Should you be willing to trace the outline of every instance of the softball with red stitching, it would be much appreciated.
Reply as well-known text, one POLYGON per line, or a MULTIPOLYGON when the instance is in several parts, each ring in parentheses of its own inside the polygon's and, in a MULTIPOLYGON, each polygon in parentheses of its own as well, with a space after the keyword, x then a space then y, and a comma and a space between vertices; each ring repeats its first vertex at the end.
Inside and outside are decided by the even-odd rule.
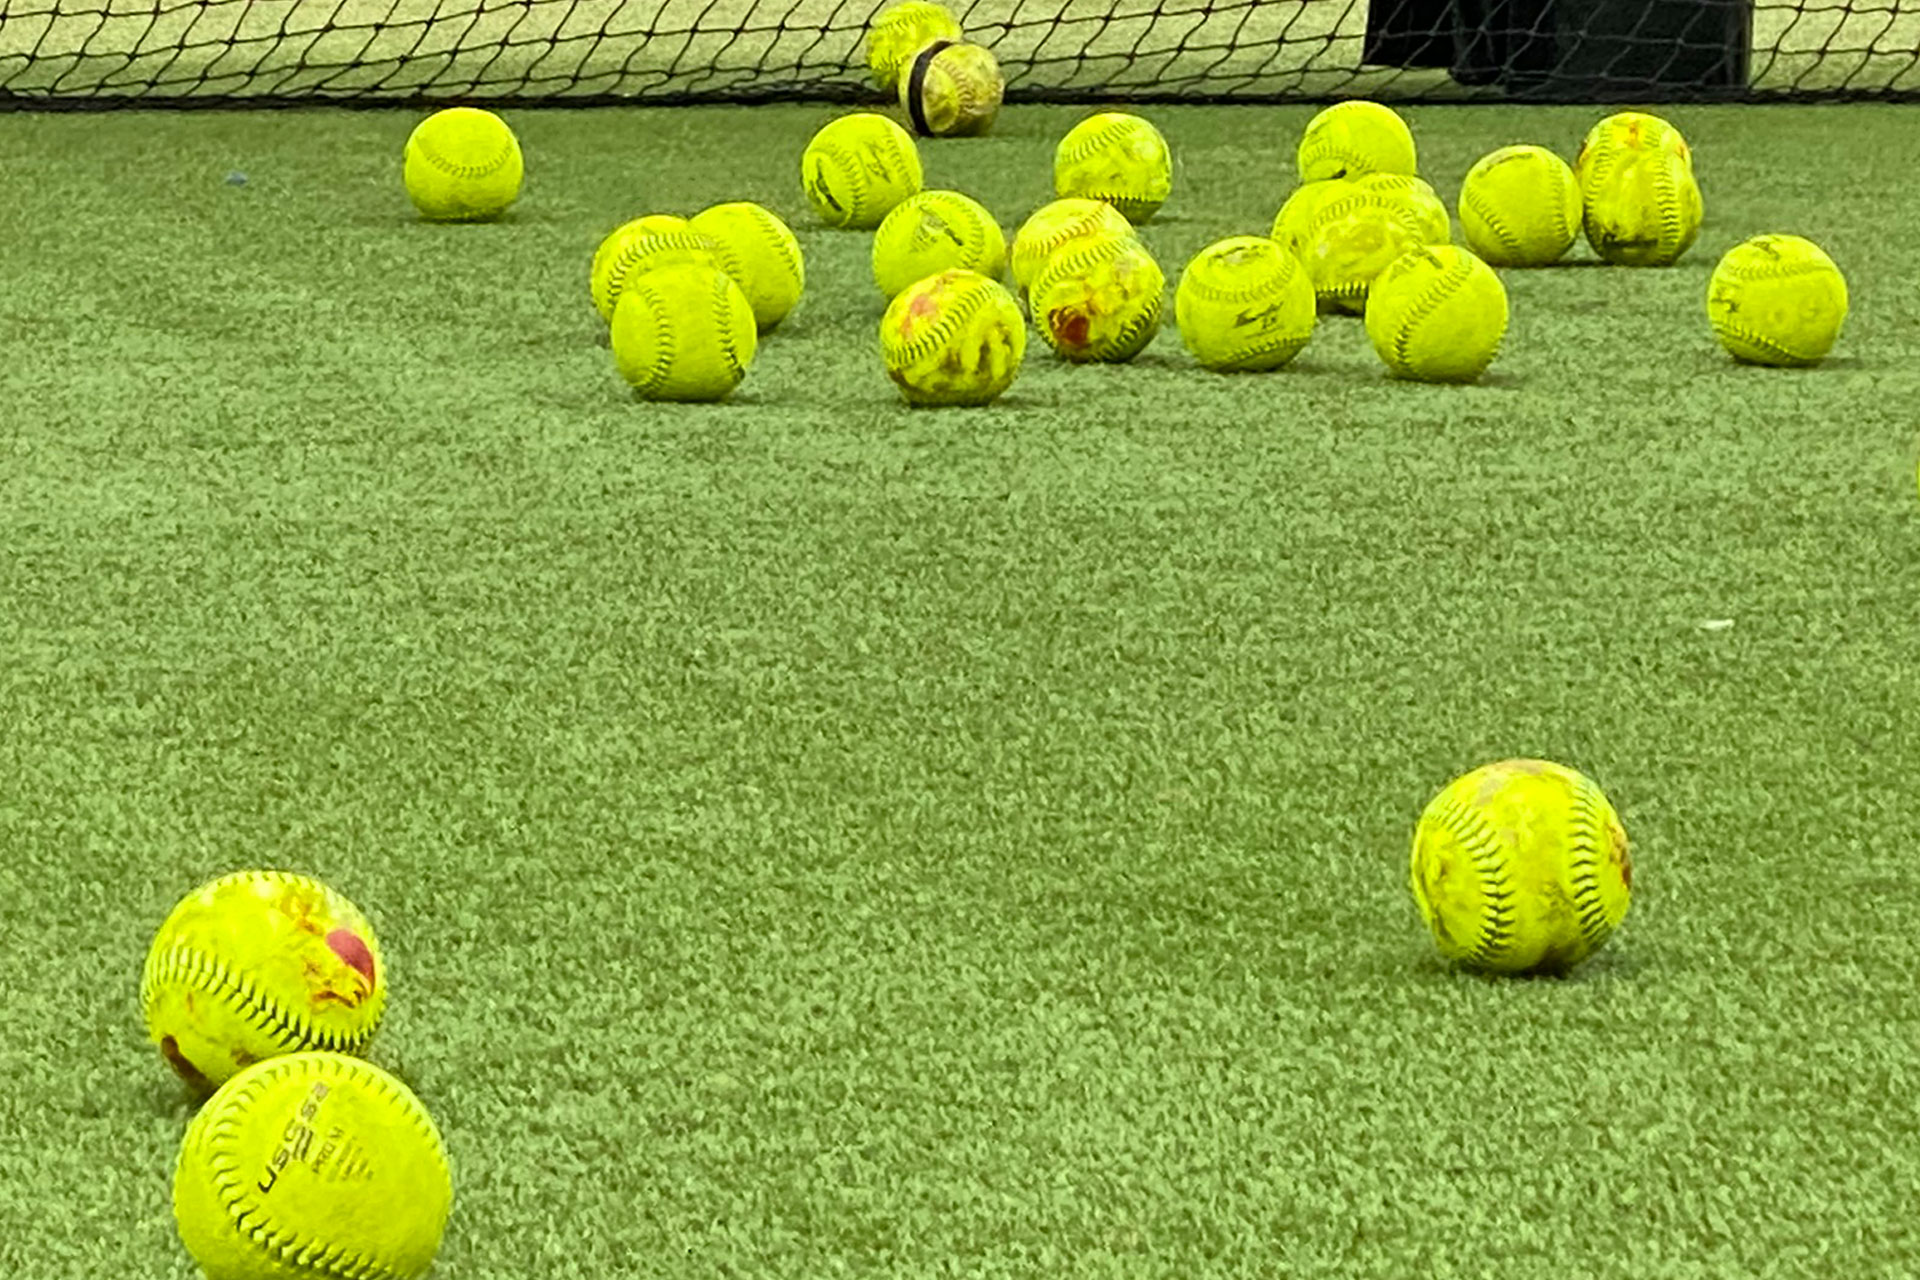
POLYGON ((174 1071, 200 1092, 207 1093, 257 1061, 298 1051, 320 1049, 352 1054, 362 1053, 379 1025, 387 996, 385 969, 371 925, 358 907, 324 883, 285 871, 260 870, 235 873, 202 885, 176 904, 152 940, 141 978, 141 1006, 150 1037, 174 1071))
POLYGON ((439 1131, 418 1097, 400 1080, 359 1058, 316 1050, 265 1060, 232 1077, 197 1114, 186 1131, 174 1171, 172 1198, 178 1234, 207 1280, 416 1280, 430 1269, 442 1241, 453 1198, 450 1170, 439 1131))

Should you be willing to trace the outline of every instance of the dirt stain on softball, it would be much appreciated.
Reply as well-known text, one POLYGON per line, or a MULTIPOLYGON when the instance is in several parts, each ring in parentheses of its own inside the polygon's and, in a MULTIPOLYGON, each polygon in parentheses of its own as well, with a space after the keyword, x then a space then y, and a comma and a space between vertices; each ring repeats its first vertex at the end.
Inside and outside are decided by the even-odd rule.
POLYGON ((1049 312, 1048 321, 1050 330, 1060 344, 1074 348, 1082 348, 1087 344, 1090 322, 1088 315, 1079 311, 1061 309, 1049 312))
POLYGON ((183 1054, 174 1036, 166 1036, 161 1039, 159 1046, 163 1057, 174 1071, 189 1085, 204 1092, 211 1093, 214 1088, 212 1082, 183 1054))

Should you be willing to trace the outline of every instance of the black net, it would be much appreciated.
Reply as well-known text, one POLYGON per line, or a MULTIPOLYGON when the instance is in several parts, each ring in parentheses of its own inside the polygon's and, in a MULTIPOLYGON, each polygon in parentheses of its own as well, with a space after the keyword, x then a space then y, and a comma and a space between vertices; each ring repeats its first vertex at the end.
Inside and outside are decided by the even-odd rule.
MULTIPOLYGON (((1007 76, 1009 101, 1304 101, 1363 95, 1391 101, 1493 98, 1670 101, 1703 98, 1920 97, 1920 0, 1358 0, 984 0, 950 5, 971 38, 993 48, 1007 76)), ((0 0, 0 105, 472 102, 476 103, 749 101, 787 98, 870 99, 861 41, 880 0, 412 0, 0 0)))

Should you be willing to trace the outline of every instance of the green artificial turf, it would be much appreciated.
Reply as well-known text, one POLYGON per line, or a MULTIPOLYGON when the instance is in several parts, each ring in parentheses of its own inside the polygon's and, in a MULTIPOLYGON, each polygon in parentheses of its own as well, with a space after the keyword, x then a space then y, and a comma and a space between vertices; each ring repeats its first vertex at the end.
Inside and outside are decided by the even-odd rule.
MULTIPOLYGON (((372 1056, 413 1084, 441 1123, 457 1172, 443 1280, 587 1277, 1896 1278, 1920 1269, 1916 1080, 1920 594, 1913 407, 1920 398, 1911 107, 1678 108, 1707 198, 1702 239, 1676 268, 1505 272, 1514 321, 1491 375, 1468 389, 1388 381, 1355 319, 1326 319, 1296 364, 1270 376, 1203 375, 1168 329, 1132 367, 1061 367, 1036 338, 1014 390, 986 411, 908 412, 879 366, 867 235, 817 227, 798 187, 798 153, 828 107, 518 112, 528 188, 505 224, 438 228, 413 221, 398 181, 410 113, 10 115, 0 126, 0 837, 1 1265, 22 1280, 190 1276, 169 1215, 168 1173, 190 1106, 139 1025, 136 978, 152 929, 195 883, 241 866, 288 866, 329 880, 372 916, 391 965, 391 1009, 372 1056), (1635 906, 1610 947, 1569 980, 1486 981, 1440 964, 1405 886, 1410 829, 1427 799, 1460 771, 1518 754, 1560 759, 1602 784, 1635 843, 1635 906), (639 405, 616 379, 586 292, 587 258, 616 222, 759 199, 794 222, 808 260, 808 295, 722 407, 639 405), (1716 348, 1701 303, 1719 253, 1761 230, 1810 235, 1848 271, 1854 309, 1833 359, 1807 373, 1738 368, 1716 348)), ((1142 234, 1170 275, 1213 238, 1265 230, 1286 191, 1305 108, 1153 109, 1178 157, 1175 196, 1142 234)), ((924 144, 928 182, 979 196, 1010 230, 1049 195, 1051 145, 1081 112, 1014 107, 990 138, 924 144)), ((1450 203, 1474 158, 1511 141, 1572 150, 1602 109, 1413 108, 1423 168, 1450 203)))

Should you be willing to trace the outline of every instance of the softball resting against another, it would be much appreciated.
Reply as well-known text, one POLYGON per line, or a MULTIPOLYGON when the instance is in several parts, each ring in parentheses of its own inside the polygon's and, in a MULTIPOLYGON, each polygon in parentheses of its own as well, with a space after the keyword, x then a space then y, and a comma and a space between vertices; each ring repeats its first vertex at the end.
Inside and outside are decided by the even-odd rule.
POLYGON ((707 403, 724 399, 742 381, 757 352, 757 329, 751 305, 739 285, 716 264, 684 263, 647 270, 627 282, 616 303, 610 328, 610 344, 618 372, 641 399, 707 403))
POLYGON ((870 259, 875 282, 883 296, 890 299, 914 282, 950 269, 965 268, 997 279, 1006 269, 1007 249, 1004 233, 989 212, 976 201, 954 190, 922 191, 892 210, 875 233, 870 259))
POLYGON ((1117 209, 1107 202, 1084 197, 1067 197, 1053 200, 1037 209, 1016 231, 1009 253, 1010 269, 1017 289, 1024 296, 1036 275, 1055 252, 1081 239, 1101 236, 1134 237, 1134 227, 1117 209))
POLYGON ((450 1170, 439 1132, 418 1098, 399 1079, 361 1059, 322 1051, 297 1053, 261 1062, 233 1077, 193 1118, 183 1140, 173 1173, 172 1200, 179 1237, 208 1280, 414 1280, 428 1272, 439 1249, 453 1200, 450 1170))
POLYGON ((1053 254, 1035 279, 1029 293, 1029 309, 1043 337, 1060 358, 1073 362, 1125 363, 1143 351, 1158 331, 1164 302, 1165 282, 1163 272, 1149 251, 1134 237, 1103 236, 1079 240, 1053 254))
POLYGON ((982 46, 970 43, 939 41, 925 47, 914 58, 907 73, 901 78, 899 91, 900 105, 915 133, 925 136, 974 136, 988 132, 997 117, 1006 85, 994 55, 982 46))
POLYGON ((371 925, 354 904, 318 880, 284 871, 262 870, 234 873, 199 887, 176 904, 151 941, 142 976, 140 998, 148 1034, 172 1069, 199 1092, 208 1092, 256 1061, 312 1048, 358 1054, 369 1044, 380 1022, 387 996, 386 976, 371 925))
POLYGON ((716 245, 721 265, 747 295, 759 332, 768 333, 787 317, 803 295, 805 284, 804 258, 799 243, 786 222, 762 205, 744 200, 715 205, 689 218, 688 229, 708 237, 716 245))

